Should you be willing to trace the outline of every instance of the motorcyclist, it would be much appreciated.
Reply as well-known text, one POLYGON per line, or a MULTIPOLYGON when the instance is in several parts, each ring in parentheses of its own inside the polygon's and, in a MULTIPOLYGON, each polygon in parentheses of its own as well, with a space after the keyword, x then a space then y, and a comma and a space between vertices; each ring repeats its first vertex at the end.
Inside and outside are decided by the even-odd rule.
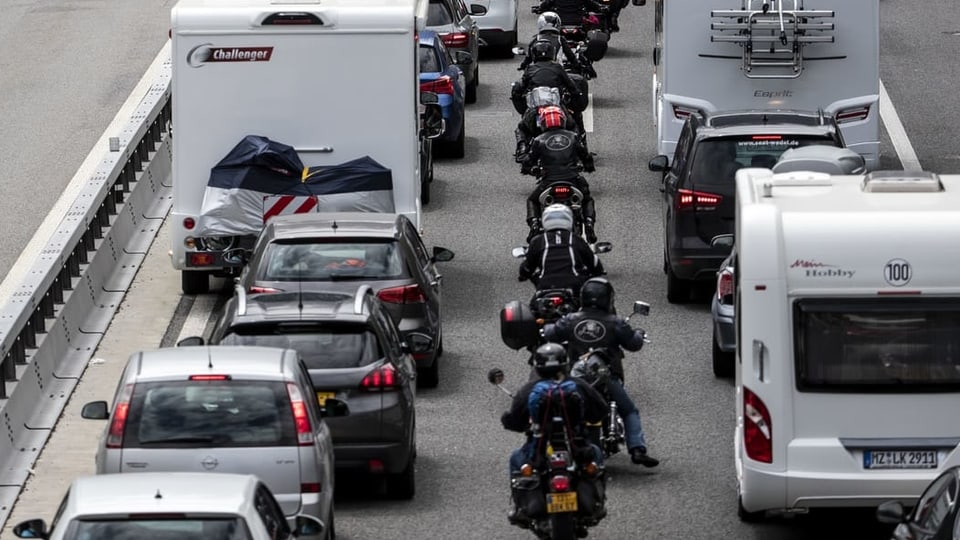
MULTIPOLYGON (((545 397, 563 399, 564 404, 570 404, 571 417, 565 418, 573 427, 575 436, 574 441, 581 446, 573 448, 575 459, 582 462, 589 460, 603 467, 603 453, 599 447, 589 442, 584 423, 602 422, 607 412, 607 401, 597 390, 581 379, 569 377, 567 350, 557 343, 547 343, 537 348, 534 357, 535 378, 529 381, 514 395, 510 409, 501 416, 501 423, 506 430, 528 434, 527 440, 521 447, 513 451, 509 460, 509 468, 513 498, 515 507, 509 516, 511 523, 520 524, 530 519, 524 513, 524 508, 514 480, 519 476, 524 463, 533 463, 545 449, 536 447, 540 440, 533 436, 544 423, 540 415, 545 412, 545 397)), ((602 506, 594 515, 594 519, 601 519, 606 513, 602 506)))
POLYGON ((541 221, 544 232, 531 239, 524 259, 519 268, 518 281, 530 280, 538 289, 570 288, 578 295, 580 287, 588 278, 606 274, 602 263, 587 243, 573 232, 574 220, 571 209, 564 204, 552 204, 544 210, 541 221))
POLYGON ((623 384, 622 348, 631 351, 639 351, 644 344, 645 332, 641 329, 634 330, 627 321, 615 314, 614 288, 606 278, 598 277, 587 280, 580 289, 581 307, 579 311, 565 315, 553 324, 547 324, 543 330, 543 336, 547 341, 560 343, 565 341, 572 357, 578 357, 592 348, 606 349, 611 359, 610 371, 612 375, 607 386, 610 395, 616 403, 624 422, 626 443, 633 463, 651 467, 657 466, 659 461, 648 454, 639 411, 625 390, 623 384))
POLYGON ((562 52, 567 61, 575 71, 580 72, 584 69, 580 60, 566 41, 561 38, 561 18, 556 12, 546 11, 539 15, 537 23, 537 33, 528 44, 527 55, 521 63, 519 69, 523 70, 535 61, 531 50, 536 42, 547 41, 553 45, 553 60, 557 60, 557 53, 562 52))
POLYGON ((558 89, 553 87, 535 87, 528 92, 523 113, 515 131, 516 144, 515 159, 516 163, 522 163, 529 151, 530 141, 542 133, 538 123, 540 108, 547 106, 559 106, 565 113, 565 121, 564 128, 578 133, 585 146, 586 142, 585 132, 578 123, 577 118, 568 108, 563 105, 558 89))
POLYGON ((566 181, 573 183, 582 193, 581 212, 584 221, 587 239, 591 243, 596 242, 595 228, 596 214, 594 201, 589 191, 589 183, 578 173, 581 163, 585 172, 595 172, 594 159, 575 132, 564 129, 565 114, 560 107, 542 107, 539 112, 538 124, 543 132, 531 141, 530 149, 521 165, 521 174, 532 174, 534 166, 539 165, 540 173, 537 187, 528 199, 527 210, 527 221, 531 228, 531 237, 535 232, 535 222, 542 210, 538 199, 539 193, 555 182, 566 181))
POLYGON ((562 25, 577 26, 582 24, 583 15, 588 12, 606 13, 607 8, 595 0, 541 0, 539 5, 532 10, 536 13, 553 12, 559 15, 562 25))

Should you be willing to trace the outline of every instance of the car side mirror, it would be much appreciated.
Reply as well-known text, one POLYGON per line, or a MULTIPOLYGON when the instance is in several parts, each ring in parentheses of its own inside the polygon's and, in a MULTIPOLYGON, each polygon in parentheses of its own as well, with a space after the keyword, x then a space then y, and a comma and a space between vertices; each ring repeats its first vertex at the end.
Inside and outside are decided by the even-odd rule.
POLYGON ((594 252, 598 254, 611 252, 612 248, 612 243, 607 241, 597 242, 594 246, 594 252))
POLYGON ((664 155, 659 155, 651 159, 648 163, 648 169, 651 171, 664 173, 669 170, 669 158, 664 155))
POLYGON ((725 248, 729 249, 733 247, 734 243, 734 235, 730 234, 725 234, 713 237, 710 244, 712 248, 725 248))
POLYGON ((33 519, 19 523, 13 529, 13 533, 20 538, 33 538, 44 539, 48 538, 48 533, 45 521, 41 519, 33 519))
POLYGON ((488 11, 486 7, 478 4, 471 4, 469 10, 470 15, 474 15, 479 16, 485 15, 488 11))
POLYGON ((639 301, 635 301, 633 307, 633 313, 644 316, 648 316, 650 311, 650 304, 645 302, 639 301))
POLYGON ((324 533, 325 527, 322 521, 313 516, 302 514, 295 517, 295 527, 294 536, 297 537, 318 536, 324 533))
POLYGON ((176 347, 201 346, 205 345, 205 341, 203 337, 197 336, 189 336, 177 342, 176 347))
POLYGON ((512 257, 517 258, 523 258, 526 256, 527 248, 525 247, 514 247, 511 252, 512 257))
POLYGON ((499 385, 503 383, 505 379, 504 372, 499 368, 493 368, 488 371, 487 378, 488 382, 494 385, 499 385))
POLYGON ((428 139, 434 139, 440 136, 444 132, 445 126, 445 122, 442 115, 442 109, 439 103, 439 98, 435 92, 420 92, 420 101, 423 107, 423 111, 421 115, 422 122, 421 135, 428 139))
POLYGON ((464 51, 454 51, 454 58, 455 64, 460 65, 468 65, 474 62, 473 56, 470 52, 464 51))
POLYGON ((94 401, 85 404, 82 408, 81 413, 81 417, 86 419, 105 420, 109 418, 109 412, 107 403, 104 401, 94 401))
POLYGON ((400 345, 405 348, 405 354, 429 354, 431 351, 434 343, 434 339, 428 335, 418 332, 411 332, 406 334, 405 339, 400 345))
POLYGON ((335 398, 327 398, 324 403, 324 405, 320 408, 322 416, 327 417, 341 417, 349 415, 349 408, 346 402, 335 398))
POLYGON ((434 246, 432 253, 432 258, 431 258, 433 262, 448 262, 454 258, 454 252, 448 249, 440 247, 434 246))
POLYGON ((878 506, 876 513, 876 518, 880 523, 889 524, 898 524, 904 521, 904 506, 898 501, 888 501, 878 506))

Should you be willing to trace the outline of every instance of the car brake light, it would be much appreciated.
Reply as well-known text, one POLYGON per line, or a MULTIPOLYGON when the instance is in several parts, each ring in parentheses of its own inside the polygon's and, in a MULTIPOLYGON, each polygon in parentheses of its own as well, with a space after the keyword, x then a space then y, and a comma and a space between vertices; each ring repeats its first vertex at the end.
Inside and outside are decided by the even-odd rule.
POLYGON ((448 48, 462 48, 468 46, 469 36, 465 33, 458 32, 441 35, 441 39, 448 48))
POLYGON ((393 390, 399 388, 399 378, 393 365, 391 364, 384 364, 366 375, 362 380, 360 386, 362 390, 373 391, 393 390))
POLYGON ((717 292, 718 300, 723 303, 725 297, 733 295, 734 289, 733 275, 729 270, 725 269, 719 273, 717 287, 717 292))
POLYGON ((379 291, 377 295, 380 300, 387 303, 396 304, 402 304, 425 303, 426 299, 420 287, 416 284, 406 286, 386 288, 379 291))
POLYGON ((252 286, 248 288, 248 293, 253 294, 270 293, 274 293, 283 292, 283 290, 269 287, 252 286))
POLYGON ((757 141, 765 141, 782 140, 782 135, 752 135, 752 140, 757 141))
POLYGON ((433 92, 439 94, 454 94, 454 88, 452 80, 449 76, 443 76, 431 81, 427 81, 420 83, 420 92, 433 92))
POLYGON ((552 492, 566 492, 570 490, 570 479, 566 476, 558 475, 551 478, 550 487, 552 492))
POLYGON ((719 195, 715 194, 684 189, 679 189, 676 198, 676 211, 682 211, 695 209, 700 210, 716 210, 716 209, 723 197, 719 195))
POLYGON ((749 458, 764 463, 772 463, 772 430, 770 414, 762 400, 747 388, 743 387, 744 438, 745 452, 749 458))
POLYGON ((189 380, 194 381, 222 381, 231 379, 231 375, 215 374, 203 374, 201 375, 193 375, 189 376, 189 380))
POLYGON ((684 120, 692 114, 698 111, 693 108, 686 107, 678 105, 673 105, 673 110, 675 118, 682 120, 684 120))
POLYGON ((313 444, 313 431, 302 395, 299 389, 295 383, 287 383, 287 390, 295 423, 298 442, 300 446, 308 446, 313 444))
POLYGON ((869 105, 865 106, 847 109, 837 112, 835 117, 838 124, 843 123, 864 120, 868 117, 870 108, 869 105))
POLYGON ((111 421, 110 428, 105 444, 106 448, 121 448, 124 430, 129 411, 129 402, 131 398, 134 386, 133 384, 127 384, 124 387, 116 403, 111 421))

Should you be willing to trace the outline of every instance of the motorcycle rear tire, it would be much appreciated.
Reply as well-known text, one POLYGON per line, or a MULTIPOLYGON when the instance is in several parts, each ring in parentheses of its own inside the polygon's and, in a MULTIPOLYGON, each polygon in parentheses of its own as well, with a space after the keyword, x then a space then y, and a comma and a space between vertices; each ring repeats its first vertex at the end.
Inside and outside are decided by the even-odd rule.
POLYGON ((560 514, 554 514, 550 516, 551 536, 551 540, 573 540, 577 539, 574 515, 569 513, 562 513, 560 514))

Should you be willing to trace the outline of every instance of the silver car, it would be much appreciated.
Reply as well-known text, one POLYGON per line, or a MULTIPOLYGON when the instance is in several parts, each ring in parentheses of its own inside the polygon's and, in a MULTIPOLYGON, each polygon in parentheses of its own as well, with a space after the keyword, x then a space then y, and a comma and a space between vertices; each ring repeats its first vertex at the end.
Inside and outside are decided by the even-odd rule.
POLYGON ((330 399, 321 410, 307 371, 296 350, 267 347, 185 347, 142 351, 131 355, 123 372, 110 415, 105 401, 88 402, 82 409, 83 418, 110 419, 99 442, 96 458, 96 473, 189 472, 216 472, 254 474, 263 479, 277 499, 284 515, 292 520, 300 513, 318 518, 333 532, 334 457, 330 431, 322 416, 347 414, 345 403, 330 399))
POLYGON ((77 539, 135 539, 175 538, 179 540, 269 540, 298 538, 321 533, 324 527, 315 517, 297 516, 292 530, 273 495, 263 482, 253 475, 198 473, 144 473, 136 475, 104 475, 80 477, 71 483, 49 527, 42 519, 29 520, 14 526, 13 533, 20 538, 41 538, 54 540, 77 539))
POLYGON ((716 292, 713 296, 711 309, 713 318, 712 357, 713 372, 716 377, 733 377, 735 365, 736 343, 734 295, 735 289, 735 269, 736 251, 732 249, 730 254, 721 264, 720 268, 717 272, 717 283, 716 292))

